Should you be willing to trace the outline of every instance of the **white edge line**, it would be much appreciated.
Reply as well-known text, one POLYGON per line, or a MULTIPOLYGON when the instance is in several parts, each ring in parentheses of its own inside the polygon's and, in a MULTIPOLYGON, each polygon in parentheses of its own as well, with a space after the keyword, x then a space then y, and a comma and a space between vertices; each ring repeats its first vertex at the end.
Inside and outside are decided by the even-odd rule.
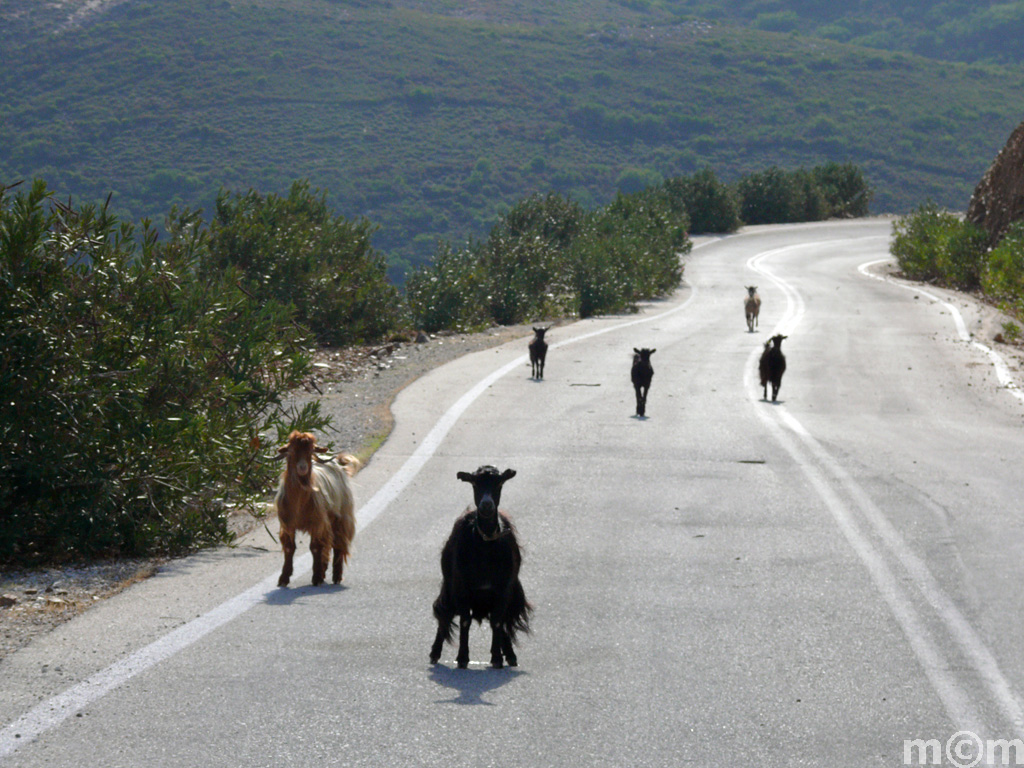
POLYGON ((1002 387, 1019 400, 1024 401, 1024 391, 1014 379, 1005 358, 992 348, 973 339, 967 328, 962 316, 957 307, 938 296, 913 284, 905 284, 897 281, 888 276, 882 276, 871 273, 868 269, 875 265, 891 261, 891 257, 867 262, 858 266, 858 272, 867 277, 922 295, 931 300, 940 304, 949 311, 953 318, 959 339, 970 344, 987 355, 995 369, 998 380, 1002 387))
MULTIPOLYGON (((254 586, 91 676, 67 690, 43 701, 0 730, 0 761, 33 741, 120 685, 191 645, 265 600, 268 595, 277 589, 277 572, 254 586)), ((369 525, 397 498, 434 454, 448 433, 462 415, 479 396, 497 381, 526 362, 529 355, 522 355, 493 372, 475 385, 444 413, 422 442, 390 479, 358 511, 357 532, 369 525)), ((633 326, 658 320, 683 310, 693 301, 697 292, 695 286, 688 286, 691 292, 685 301, 669 310, 586 333, 551 345, 560 347, 633 326)), ((312 568, 312 556, 307 553, 296 560, 293 578, 299 577, 312 568)))

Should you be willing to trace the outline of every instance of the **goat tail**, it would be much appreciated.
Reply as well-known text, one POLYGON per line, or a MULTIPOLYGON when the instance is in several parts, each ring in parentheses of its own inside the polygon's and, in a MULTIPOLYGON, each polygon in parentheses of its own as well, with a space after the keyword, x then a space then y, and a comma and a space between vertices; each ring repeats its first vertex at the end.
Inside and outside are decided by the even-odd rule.
POLYGON ((433 603, 433 614, 439 625, 439 628, 442 632, 446 643, 452 644, 454 640, 455 614, 446 608, 443 602, 443 596, 439 596, 433 603))
POLYGON ((338 454, 336 457, 336 461, 341 465, 349 477, 353 477, 363 466, 361 461, 355 456, 351 454, 338 454))
POLYGON ((522 632, 527 634, 531 632, 530 621, 533 611, 533 607, 527 600, 521 583, 516 580, 508 608, 505 630, 512 643, 517 643, 517 633, 522 632))

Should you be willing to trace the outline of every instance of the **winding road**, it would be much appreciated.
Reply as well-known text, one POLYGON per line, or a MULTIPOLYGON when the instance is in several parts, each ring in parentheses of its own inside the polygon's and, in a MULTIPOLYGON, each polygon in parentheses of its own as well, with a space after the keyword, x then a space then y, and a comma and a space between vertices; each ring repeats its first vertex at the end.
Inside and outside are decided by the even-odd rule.
POLYGON ((970 337, 977 320, 954 296, 889 280, 884 271, 891 221, 873 220, 750 229, 723 239, 701 239, 686 260, 686 287, 636 315, 596 318, 552 329, 544 382, 531 381, 525 340, 458 359, 408 386, 395 402, 395 431, 356 480, 359 534, 344 586, 312 589, 305 556, 290 590, 275 587, 282 556, 267 536, 177 562, 0 662, 0 766, 579 766, 894 766, 908 764, 983 765, 1024 737, 1024 514, 1021 506, 1024 406, 1014 369, 970 337), (502 496, 526 546, 522 580, 536 613, 515 669, 488 669, 489 632, 473 627, 469 670, 456 670, 451 646, 436 667, 428 663, 440 546, 471 494, 455 473, 487 463, 518 470, 502 496), (761 345, 780 332, 789 366, 776 404, 762 400, 755 369, 761 345), (629 372, 633 346, 657 348, 646 420, 634 417, 629 372), (763 298, 759 330, 747 333, 741 300, 752 283, 763 298))

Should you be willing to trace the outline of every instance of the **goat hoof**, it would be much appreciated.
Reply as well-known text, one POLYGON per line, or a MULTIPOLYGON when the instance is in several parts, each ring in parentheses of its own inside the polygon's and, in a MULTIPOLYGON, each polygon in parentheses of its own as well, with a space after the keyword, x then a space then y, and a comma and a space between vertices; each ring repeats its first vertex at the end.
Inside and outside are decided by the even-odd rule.
POLYGON ((287 587, 289 583, 289 579, 285 577, 280 577, 278 583, 278 587, 281 588, 287 587))
POLYGON ((468 666, 468 660, 457 660, 457 667, 460 669, 466 669, 468 666))
POLYGON ((497 660, 492 660, 491 664, 492 668, 497 669, 503 668, 504 664, 502 659, 495 659, 497 660))

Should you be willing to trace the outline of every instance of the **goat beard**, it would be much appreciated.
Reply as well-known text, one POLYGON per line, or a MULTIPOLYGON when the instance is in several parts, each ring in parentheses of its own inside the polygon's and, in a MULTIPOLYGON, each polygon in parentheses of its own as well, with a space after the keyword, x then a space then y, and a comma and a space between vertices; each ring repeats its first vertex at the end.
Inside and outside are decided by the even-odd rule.
POLYGON ((319 489, 314 482, 314 473, 311 467, 304 475, 298 471, 294 472, 292 476, 295 482, 300 489, 307 492, 319 492, 319 489))
POLYGON ((496 538, 501 531, 501 522, 496 508, 488 514, 477 508, 475 524, 477 530, 485 539, 496 538))

